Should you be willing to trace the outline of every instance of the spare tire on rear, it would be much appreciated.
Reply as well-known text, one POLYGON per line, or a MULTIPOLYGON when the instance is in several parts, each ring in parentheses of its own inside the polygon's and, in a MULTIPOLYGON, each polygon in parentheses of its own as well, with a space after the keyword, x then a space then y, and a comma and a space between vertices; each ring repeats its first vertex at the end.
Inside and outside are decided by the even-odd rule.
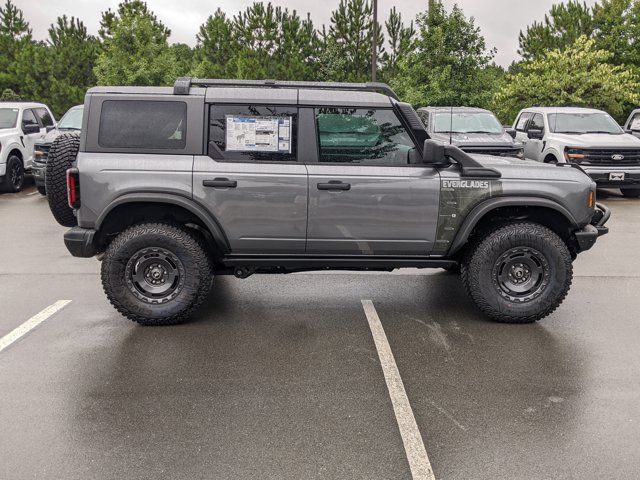
POLYGON ((77 225, 77 219, 73 210, 68 206, 66 175, 66 171, 71 167, 77 156, 80 142, 80 136, 76 133, 64 133, 55 139, 50 149, 46 167, 45 186, 50 209, 55 219, 60 225, 68 227, 73 227, 77 225))

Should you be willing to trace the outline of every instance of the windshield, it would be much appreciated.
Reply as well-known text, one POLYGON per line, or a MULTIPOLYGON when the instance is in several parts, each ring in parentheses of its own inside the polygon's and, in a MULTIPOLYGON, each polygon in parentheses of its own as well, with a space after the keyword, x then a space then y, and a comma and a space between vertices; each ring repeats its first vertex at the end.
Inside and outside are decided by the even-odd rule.
POLYGON ((80 130, 82 126, 83 112, 83 107, 74 107, 67 111, 67 112, 58 123, 58 129, 73 129, 80 130))
POLYGON ((439 133, 483 133, 498 134, 503 132, 502 126, 493 114, 486 112, 465 112, 461 113, 445 113, 436 113, 434 121, 434 132, 439 133))
POLYGON ((597 113, 565 113, 549 114, 548 118, 551 131, 556 133, 575 134, 600 133, 609 134, 623 134, 624 132, 621 128, 611 116, 603 112, 597 113))
POLYGON ((6 129, 15 128, 16 126, 18 115, 19 110, 11 108, 0 108, 0 129, 6 129))

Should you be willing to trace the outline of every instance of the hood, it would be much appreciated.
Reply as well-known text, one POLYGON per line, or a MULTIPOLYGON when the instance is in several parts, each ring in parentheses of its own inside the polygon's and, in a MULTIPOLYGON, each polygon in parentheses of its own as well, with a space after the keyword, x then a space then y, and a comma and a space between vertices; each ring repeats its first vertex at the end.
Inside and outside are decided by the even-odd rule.
POLYGON ((39 143, 50 144, 63 132, 55 128, 47 133, 43 140, 37 143, 39 143))
POLYGON ((506 131, 499 134, 481 133, 455 133, 450 136, 446 133, 430 133, 431 138, 448 144, 451 138, 451 144, 461 147, 467 147, 474 146, 491 148, 492 147, 501 147, 516 148, 521 146, 520 142, 516 142, 506 131))
POLYGON ((592 183, 587 174, 578 168, 566 166, 560 166, 553 164, 548 164, 531 160, 523 160, 511 157, 500 157, 488 155, 472 154, 470 155, 483 166, 497 170, 502 174, 502 180, 519 180, 531 182, 532 181, 555 181, 578 182, 588 184, 592 183))
POLYGON ((596 148, 600 147, 613 148, 640 148, 640 139, 630 134, 620 134, 616 135, 610 134, 558 134, 554 133, 549 136, 553 140, 561 142, 567 146, 587 148, 596 148))

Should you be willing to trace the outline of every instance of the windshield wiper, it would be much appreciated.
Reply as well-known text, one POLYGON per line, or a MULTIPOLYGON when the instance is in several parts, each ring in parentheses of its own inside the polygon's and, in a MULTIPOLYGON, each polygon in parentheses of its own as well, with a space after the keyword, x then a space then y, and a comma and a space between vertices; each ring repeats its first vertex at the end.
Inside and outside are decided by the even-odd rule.
POLYGON ((557 131, 553 133, 566 134, 574 134, 581 135, 586 133, 587 132, 575 131, 557 131))
POLYGON ((595 130, 591 131, 587 131, 586 133, 591 134, 620 134, 623 132, 615 132, 599 130, 595 130))

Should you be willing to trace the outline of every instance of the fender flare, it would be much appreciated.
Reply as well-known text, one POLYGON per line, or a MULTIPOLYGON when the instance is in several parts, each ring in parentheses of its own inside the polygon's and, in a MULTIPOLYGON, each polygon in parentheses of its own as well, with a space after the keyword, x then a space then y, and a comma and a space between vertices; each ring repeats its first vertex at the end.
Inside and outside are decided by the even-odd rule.
POLYGON ((8 144, 2 148, 2 153, 6 152, 6 156, 1 163, 5 163, 8 161, 9 153, 14 150, 19 151, 22 157, 23 166, 26 165, 27 158, 25 150, 19 142, 13 141, 13 143, 8 144))
POLYGON ((230 252, 229 243, 225 234, 219 223, 215 217, 211 216, 206 209, 197 203, 190 199, 179 195, 165 193, 151 192, 146 193, 135 193, 125 194, 117 198, 107 205, 95 222, 94 230, 99 231, 103 222, 114 209, 119 206, 131 203, 164 203, 178 206, 192 213, 202 221, 211 234, 216 245, 222 254, 226 254, 230 252))
POLYGON ((541 162, 545 163, 544 162, 544 160, 548 155, 552 155, 557 158, 558 163, 564 163, 565 161, 564 157, 562 153, 557 151, 555 147, 548 147, 543 151, 541 155, 542 155, 541 162))
POLYGON ((464 246, 473 230, 484 216, 493 210, 503 207, 522 206, 544 207, 552 209, 563 215, 576 230, 580 228, 578 223, 570 211, 556 201, 541 197, 521 196, 523 197, 498 197, 486 200, 475 206, 467 216, 456 234, 448 253, 449 256, 453 255, 464 246))

